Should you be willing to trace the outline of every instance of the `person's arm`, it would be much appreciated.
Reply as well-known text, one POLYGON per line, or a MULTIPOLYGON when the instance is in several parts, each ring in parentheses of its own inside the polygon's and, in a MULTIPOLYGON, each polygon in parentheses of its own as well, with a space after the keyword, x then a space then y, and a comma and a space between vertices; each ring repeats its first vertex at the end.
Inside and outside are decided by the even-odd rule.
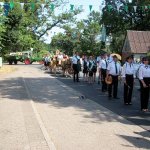
POLYGON ((124 64, 121 70, 122 79, 123 78, 125 78, 126 66, 125 65, 127 64, 124 64))
POLYGON ((111 63, 109 63, 107 68, 107 72, 106 76, 108 77, 110 73, 111 63))
POLYGON ((143 78, 143 69, 142 65, 139 69, 139 78, 142 83, 143 87, 146 88, 147 86, 144 81, 143 78))
POLYGON ((133 67, 134 71, 133 73, 134 79, 136 78, 136 74, 135 65, 133 63, 133 67))

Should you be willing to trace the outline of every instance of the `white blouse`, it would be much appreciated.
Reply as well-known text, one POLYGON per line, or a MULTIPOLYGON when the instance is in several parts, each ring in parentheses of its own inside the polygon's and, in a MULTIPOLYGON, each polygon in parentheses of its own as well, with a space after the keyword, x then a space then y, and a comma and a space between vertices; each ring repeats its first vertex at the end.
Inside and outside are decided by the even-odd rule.
POLYGON ((72 62, 73 64, 77 64, 77 61, 81 59, 80 58, 79 56, 75 56, 75 54, 72 58, 72 62))
POLYGON ((109 71, 109 74, 114 75, 114 76, 119 75, 121 71, 121 67, 120 63, 116 62, 117 70, 117 74, 116 71, 115 62, 113 60, 112 62, 108 64, 107 70, 109 71))
POLYGON ((143 80, 144 77, 149 77, 150 79, 150 66, 148 65, 149 66, 144 65, 140 67, 139 70, 139 79, 142 80, 143 80))
POLYGON ((104 59, 102 59, 99 64, 99 68, 103 69, 107 69, 107 65, 108 65, 107 61, 104 59))
POLYGON ((127 77, 126 76, 126 74, 131 75, 133 75, 135 79, 136 75, 135 74, 135 68, 133 63, 129 64, 131 63, 126 62, 123 66, 122 70, 122 74, 121 72, 123 78, 127 77))

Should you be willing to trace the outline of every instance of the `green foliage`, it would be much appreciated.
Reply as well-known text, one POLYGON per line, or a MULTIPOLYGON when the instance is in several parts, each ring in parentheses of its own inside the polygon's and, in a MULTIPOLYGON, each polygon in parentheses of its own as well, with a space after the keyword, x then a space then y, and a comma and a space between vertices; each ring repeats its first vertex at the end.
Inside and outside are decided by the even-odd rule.
MULTIPOLYGON (((50 8, 51 2, 47 0, 44 13, 41 7, 41 1, 37 2, 38 1, 26 0, 16 0, 14 4, 14 7, 9 11, 8 16, 1 15, 0 18, 0 48, 2 48, 1 52, 0 50, 0 55, 4 56, 6 53, 19 51, 23 51, 30 50, 30 48, 33 48, 35 53, 37 54, 41 51, 47 51, 49 50, 47 44, 44 44, 43 36, 47 35, 48 31, 49 31, 54 27, 59 26, 57 27, 61 27, 65 24, 72 23, 75 21, 75 16, 81 12, 80 10, 75 10, 71 12, 54 13, 50 8), (23 11, 19 3, 16 2, 23 2, 25 3, 23 11), (29 2, 32 2, 32 6, 31 8, 31 3, 29 2)), ((58 0, 54 0, 53 3, 55 5, 55 9, 62 8, 60 7, 66 3, 63 0, 59 1, 58 0)), ((6 1, 4 2, 8 2, 10 1, 6 1)), ((45 3, 45 1, 42 2, 45 3)))
POLYGON ((72 27, 67 25, 63 26, 63 27, 65 31, 64 33, 60 33, 56 35, 53 37, 51 45, 52 47, 57 49, 57 48, 69 55, 72 55, 74 51, 78 51, 78 52, 86 54, 95 54, 99 53, 101 43, 96 41, 96 36, 100 34, 100 23, 99 25, 100 18, 100 14, 97 12, 92 11, 86 20, 82 20, 78 22, 72 27))
POLYGON ((107 33, 107 35, 110 33, 112 33, 113 38, 112 43, 110 47, 112 52, 121 52, 122 48, 122 44, 123 44, 127 29, 128 30, 139 30, 141 31, 150 30, 150 9, 145 9, 144 5, 145 6, 146 6, 150 5, 150 4, 149 0, 133 0, 132 3, 127 2, 129 1, 122 0, 118 0, 114 1, 110 0, 105 0, 106 5, 103 9, 103 11, 102 18, 100 23, 105 25, 107 33), (135 11, 133 6, 137 6, 137 7, 136 11, 135 11), (120 9, 118 13, 117 7, 120 6, 120 9))

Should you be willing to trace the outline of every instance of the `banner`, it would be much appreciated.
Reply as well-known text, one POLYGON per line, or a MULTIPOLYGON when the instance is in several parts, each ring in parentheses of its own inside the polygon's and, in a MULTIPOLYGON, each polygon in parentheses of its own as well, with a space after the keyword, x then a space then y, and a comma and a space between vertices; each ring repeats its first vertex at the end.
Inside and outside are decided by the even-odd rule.
MULTIPOLYGON (((140 9, 144 13, 145 13, 150 10, 150 5, 146 5, 138 6, 134 5, 136 6, 124 5, 125 6, 117 5, 115 8, 114 6, 110 4, 111 5, 107 5, 103 7, 103 5, 100 5, 98 10, 96 10, 101 12, 104 7, 105 7, 108 12, 114 11, 115 10, 119 12, 121 12, 123 10, 127 12, 129 12, 131 10, 135 12, 140 9)), ((30 4, 30 9, 31 11, 35 11, 36 5, 39 4, 41 5, 42 9, 43 12, 45 7, 45 6, 49 5, 50 10, 53 12, 56 6, 53 3, 49 4, 50 0, 36 0, 36 2, 31 2, 26 4, 30 4)), ((0 7, 1 5, 4 9, 4 14, 7 15, 8 15, 9 10, 11 10, 15 8, 15 3, 20 3, 21 8, 24 9, 24 4, 26 3, 15 2, 14 4, 14 0, 10 0, 10 2, 0 2, 0 7)), ((70 4, 70 9, 71 13, 73 10, 74 12, 75 6, 74 4, 70 4)), ((89 9, 89 12, 91 12, 91 11, 95 9, 93 9, 93 5, 88 5, 89 9)), ((79 5, 77 8, 82 11, 84 11, 83 9, 83 5, 79 5)), ((128 0, 127 4, 130 3, 128 0)))

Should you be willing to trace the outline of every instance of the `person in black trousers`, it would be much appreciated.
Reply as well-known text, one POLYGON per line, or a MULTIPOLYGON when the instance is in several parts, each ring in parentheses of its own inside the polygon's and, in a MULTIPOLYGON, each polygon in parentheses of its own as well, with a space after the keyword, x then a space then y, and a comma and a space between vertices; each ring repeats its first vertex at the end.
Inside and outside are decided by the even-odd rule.
POLYGON ((80 63, 80 58, 78 54, 78 52, 76 52, 74 56, 72 58, 72 67, 74 71, 73 75, 73 79, 74 83, 75 81, 79 82, 79 76, 80 66, 81 68, 80 63))
POLYGON ((141 107, 141 111, 146 112, 150 111, 148 109, 149 94, 150 90, 150 70, 149 59, 146 57, 144 57, 143 60, 144 65, 140 67, 139 72, 139 78, 141 82, 142 83, 140 92, 141 94, 140 93, 141 107))
POLYGON ((100 73, 100 76, 102 84, 102 92, 106 92, 107 90, 107 85, 105 81, 106 76, 107 72, 107 68, 108 64, 106 58, 106 54, 103 54, 102 57, 101 61, 100 59, 99 67, 100 71, 99 69, 100 73))
POLYGON ((118 59, 116 55, 113 56, 113 60, 112 62, 108 64, 107 71, 107 79, 109 75, 110 76, 112 77, 112 83, 108 85, 108 97, 111 98, 112 96, 112 86, 113 88, 113 98, 116 99, 120 99, 117 97, 118 85, 118 76, 120 75, 121 71, 121 66, 119 62, 118 63, 118 59))
POLYGON ((132 100, 132 96, 134 81, 135 76, 136 78, 135 73, 135 69, 133 63, 133 58, 134 57, 130 56, 128 58, 127 56, 126 62, 123 66, 122 72, 122 76, 124 81, 124 104, 127 105, 132 105, 131 98, 132 100))

